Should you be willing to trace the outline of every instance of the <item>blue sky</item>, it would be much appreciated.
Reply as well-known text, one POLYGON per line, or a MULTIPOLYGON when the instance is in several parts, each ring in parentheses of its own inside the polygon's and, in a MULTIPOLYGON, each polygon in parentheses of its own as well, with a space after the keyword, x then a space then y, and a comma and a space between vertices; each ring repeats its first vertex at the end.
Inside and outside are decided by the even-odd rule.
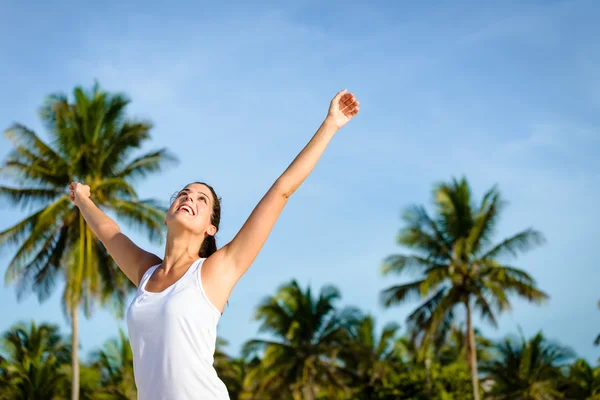
MULTIPOLYGON (((258 4, 179 2, 176 7, 159 2, 107 2, 103 5, 64 1, 26 6, 23 2, 1 1, 0 6, 0 75, 2 80, 0 122, 2 130, 17 120, 45 136, 36 113, 46 95, 57 91, 70 92, 75 85, 91 86, 96 78, 106 90, 126 92, 132 99, 129 115, 152 120, 155 126, 148 150, 166 146, 180 158, 179 164, 138 184, 140 195, 167 201, 173 192, 192 180, 210 181, 223 199, 223 222, 217 239, 222 244, 232 238, 259 199, 312 135, 324 116, 331 97, 346 86, 361 100, 361 114, 336 136, 311 176, 291 199, 256 262, 234 290, 218 330, 231 343, 230 352, 236 353, 241 343, 257 334, 253 313, 258 302, 294 277, 303 285, 335 284, 343 294, 342 304, 356 305, 376 315, 380 324, 404 320, 417 302, 384 311, 377 300, 381 289, 412 277, 381 277, 380 264, 387 255, 401 251, 395 244, 402 208, 412 204, 429 204, 432 184, 466 174, 478 198, 495 183, 509 202, 498 229, 497 240, 531 226, 545 233, 548 244, 512 262, 531 273, 552 299, 542 307, 514 300, 514 311, 501 316, 499 330, 481 324, 485 333, 495 338, 521 329, 529 336, 542 329, 547 336, 575 349, 578 354, 594 361, 600 353, 591 343, 600 331, 599 274, 593 254, 600 236, 598 202, 600 195, 600 49, 597 45, 600 29, 594 22, 600 7, 595 1, 464 2, 434 1, 419 6, 387 1, 365 3, 297 1, 292 5, 273 1, 258 4)), ((40 305, 33 296, 17 304, 14 288, 0 287, 0 331, 21 319, 58 323, 66 334, 69 329, 59 307, 61 286, 47 302, 40 305)), ((123 323, 101 309, 89 320, 80 322, 84 354, 113 335, 123 323)), ((27 214, 1 204, 0 229, 8 227, 27 214)), ((160 254, 164 251, 124 225, 123 230, 145 247, 160 254)), ((0 270, 4 273, 12 252, 0 252, 0 270)), ((0 137, 0 158, 5 159, 10 144, 0 137)))

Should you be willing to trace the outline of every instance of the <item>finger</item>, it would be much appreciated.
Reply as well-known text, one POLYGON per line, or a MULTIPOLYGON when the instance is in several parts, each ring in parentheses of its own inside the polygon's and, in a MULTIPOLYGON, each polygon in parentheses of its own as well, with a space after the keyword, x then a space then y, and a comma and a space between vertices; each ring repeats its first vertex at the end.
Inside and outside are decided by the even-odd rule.
POLYGON ((343 90, 337 93, 333 100, 335 101, 339 101, 342 97, 343 95, 347 93, 347 89, 343 89, 343 90))
POLYGON ((359 109, 358 105, 354 104, 353 107, 349 108, 348 109, 344 111, 344 115, 349 118, 351 118, 358 113, 360 108, 359 109))
POLYGON ((348 105, 355 101, 355 97, 351 95, 346 95, 341 98, 340 102, 345 105, 348 105))
POLYGON ((347 101, 349 102, 342 107, 342 112, 346 113, 352 110, 358 105, 358 101, 353 97, 347 101))

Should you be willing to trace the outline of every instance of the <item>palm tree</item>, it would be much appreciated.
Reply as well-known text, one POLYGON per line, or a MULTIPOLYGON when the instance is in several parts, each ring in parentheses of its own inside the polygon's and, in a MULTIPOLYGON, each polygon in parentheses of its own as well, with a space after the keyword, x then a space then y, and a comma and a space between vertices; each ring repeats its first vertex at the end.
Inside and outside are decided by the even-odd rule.
POLYGON ((600 366, 592 367, 585 359, 578 359, 569 367, 569 375, 566 382, 566 398, 570 399, 593 400, 600 400, 600 366))
MULTIPOLYGON (((460 324, 452 324, 443 343, 436 347, 434 359, 442 365, 448 365, 456 362, 460 360, 466 360, 467 343, 465 340, 465 329, 462 323, 460 324)), ((478 329, 474 329, 476 348, 476 354, 478 362, 483 361, 487 361, 491 359, 491 350, 495 344, 493 341, 483 336, 478 329)))
POLYGON ((71 350, 69 344, 65 342, 56 326, 45 324, 37 325, 32 322, 28 326, 24 324, 15 325, 5 332, 2 338, 2 347, 4 354, 2 358, 2 385, 6 391, 1 394, 2 398, 19 399, 31 399, 50 400, 61 394, 65 385, 68 381, 67 369, 69 364, 71 350))
POLYGON ((119 336, 118 340, 111 340, 105 343, 101 349, 92 354, 92 366, 96 368, 100 373, 100 388, 101 398, 105 398, 127 400, 135 400, 137 397, 137 391, 134 378, 133 367, 133 356, 130 344, 128 339, 123 331, 119 328, 119 336))
POLYGON ((251 388, 257 395, 269 391, 278 393, 277 398, 283 399, 292 397, 296 399, 314 400, 320 389, 329 386, 344 388, 338 356, 348 339, 349 329, 357 320, 358 312, 353 308, 336 309, 334 303, 341 298, 339 291, 330 285, 322 288, 317 298, 313 297, 311 289, 302 290, 295 280, 280 287, 276 294, 265 299, 256 311, 255 318, 261 322, 260 332, 267 332, 274 336, 274 340, 251 339, 245 346, 244 351, 245 356, 263 351, 261 365, 249 372, 246 381, 255 385, 251 388))
POLYGON ((224 338, 218 337, 216 344, 216 348, 214 356, 214 366, 220 379, 225 383, 231 400, 241 400, 244 395, 244 382, 250 369, 258 365, 260 361, 256 358, 249 360, 248 362, 242 358, 238 359, 228 356, 223 349, 228 343, 224 338))
POLYGON ((521 335, 520 341, 509 337, 497 344, 498 357, 492 361, 483 363, 482 371, 487 374, 493 385, 490 395, 495 399, 549 400, 562 398, 559 388, 560 383, 565 379, 560 369, 564 362, 572 357, 572 352, 568 349, 557 344, 548 342, 540 331, 528 341, 521 335))
POLYGON ((495 187, 488 191, 478 207, 474 205, 470 187, 464 178, 458 182, 455 178, 450 184, 439 184, 434 191, 437 216, 431 218, 423 206, 413 206, 404 213, 404 220, 407 224, 398 237, 398 243, 416 251, 412 255, 392 255, 387 258, 383 267, 383 274, 416 271, 422 273, 422 278, 416 281, 387 288, 382 293, 382 302, 387 307, 418 297, 425 298, 424 302, 408 317, 409 329, 422 335, 421 339, 425 349, 428 343, 442 343, 453 321, 458 307, 464 307, 466 314, 466 328, 467 358, 470 366, 475 400, 479 399, 476 351, 470 350, 475 348, 475 337, 471 311, 478 310, 482 318, 496 326, 496 315, 511 308, 510 295, 517 295, 530 301, 540 303, 548 296, 538 289, 532 277, 522 270, 498 261, 503 257, 526 251, 543 242, 542 234, 532 229, 527 229, 512 236, 495 245, 490 242, 503 204, 499 193, 495 187))
POLYGON ((381 334, 377 336, 375 329, 375 320, 373 316, 367 314, 350 329, 350 340, 340 355, 343 362, 344 370, 349 374, 351 383, 358 391, 352 398, 358 398, 370 399, 374 398, 377 389, 393 372, 398 370, 402 363, 396 344, 399 328, 398 324, 390 323, 383 327, 381 334))
POLYGON ((154 200, 139 200, 132 185, 135 179, 160 170, 164 163, 173 158, 163 149, 147 153, 132 159, 131 153, 149 139, 150 123, 126 120, 125 109, 129 101, 123 95, 112 95, 101 91, 97 85, 88 94, 78 87, 74 90, 74 102, 70 104, 64 95, 52 95, 39 113, 49 132, 49 142, 44 142, 36 133, 17 123, 4 132, 15 147, 0 168, 0 177, 12 178, 16 184, 12 187, 0 186, 0 195, 21 207, 35 206, 33 213, 13 226, 0 232, 0 245, 17 245, 17 251, 6 270, 5 281, 16 285, 18 299, 31 292, 36 293, 39 301, 47 299, 54 289, 57 279, 64 278, 63 307, 72 324, 72 398, 77 399, 79 390, 78 335, 78 316, 81 305, 87 318, 91 315, 94 303, 110 306, 120 317, 127 292, 134 287, 118 269, 104 247, 94 236, 76 207, 70 203, 67 186, 74 180, 90 184, 92 198, 102 208, 121 219, 145 230, 152 241, 158 239, 163 228, 164 210, 154 200))

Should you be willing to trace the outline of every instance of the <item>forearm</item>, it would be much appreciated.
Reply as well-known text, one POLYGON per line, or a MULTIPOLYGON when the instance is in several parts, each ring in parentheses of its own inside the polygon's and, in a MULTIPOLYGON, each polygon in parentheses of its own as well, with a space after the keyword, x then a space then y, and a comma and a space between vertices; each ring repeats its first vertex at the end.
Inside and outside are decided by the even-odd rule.
POLYGON ((276 190, 281 192, 286 198, 292 195, 308 176, 314 168, 329 143, 335 134, 340 129, 327 117, 309 142, 293 161, 281 176, 279 177, 274 186, 276 190))
POLYGON ((84 198, 79 200, 77 205, 87 224, 98 239, 106 245, 106 242, 115 237, 120 231, 119 225, 98 208, 90 198, 84 198))

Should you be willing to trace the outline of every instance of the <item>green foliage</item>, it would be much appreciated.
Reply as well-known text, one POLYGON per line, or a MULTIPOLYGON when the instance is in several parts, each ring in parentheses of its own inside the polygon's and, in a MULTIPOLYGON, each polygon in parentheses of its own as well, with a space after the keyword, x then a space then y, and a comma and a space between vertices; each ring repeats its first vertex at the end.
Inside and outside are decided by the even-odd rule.
POLYGON ((70 347, 54 325, 42 324, 38 326, 33 322, 28 325, 22 324, 15 325, 3 334, 2 339, 0 363, 0 397, 15 400, 22 399, 52 399, 62 394, 68 381, 68 371, 70 363, 70 347))
POLYGON ((78 87, 73 92, 74 102, 70 103, 65 95, 51 95, 39 113, 48 131, 49 141, 45 142, 37 134, 21 124, 16 124, 5 131, 5 135, 13 144, 14 148, 0 167, 0 177, 13 180, 15 187, 0 186, 0 197, 21 208, 34 208, 33 214, 0 233, 0 246, 16 246, 17 250, 9 265, 5 275, 6 282, 16 285, 18 297, 34 291, 42 302, 51 294, 59 277, 67 281, 62 303, 68 311, 81 302, 88 317, 95 301, 108 305, 118 314, 122 313, 124 299, 133 285, 117 268, 104 247, 85 224, 77 208, 68 199, 68 185, 75 180, 90 185, 92 198, 100 207, 141 228, 153 239, 158 239, 163 229, 164 211, 154 200, 139 200, 133 186, 136 179, 160 170, 164 163, 173 159, 164 149, 150 152, 134 158, 131 153, 142 146, 150 137, 151 123, 127 120, 124 110, 129 102, 124 96, 107 94, 95 86, 89 93, 78 87))
POLYGON ((92 358, 91 367, 99 372, 99 377, 100 387, 98 393, 97 399, 111 399, 134 400, 138 397, 134 378, 133 367, 133 355, 129 341, 123 331, 119 329, 119 336, 118 340, 112 340, 105 343, 102 349, 93 353, 92 358))
MULTIPOLYGON (((114 95, 103 92, 97 85, 89 93, 78 87, 73 90, 74 102, 61 94, 50 95, 39 113, 50 137, 46 143, 34 132, 21 124, 15 124, 4 133, 13 144, 13 149, 0 167, 0 177, 14 181, 14 186, 0 186, 0 198, 24 209, 34 209, 31 215, 0 233, 0 247, 16 246, 16 252, 5 273, 5 282, 16 286, 18 299, 33 291, 41 302, 50 296, 59 280, 66 281, 62 302, 64 312, 72 317, 77 316, 80 306, 89 318, 96 303, 108 307, 121 318, 126 296, 135 286, 120 272, 104 246, 94 235, 77 208, 69 200, 68 186, 73 180, 90 185, 91 197, 100 208, 145 231, 151 240, 158 241, 163 231, 164 208, 153 200, 140 200, 133 186, 137 179, 158 171, 173 158, 163 149, 133 157, 133 152, 141 147, 150 137, 151 124, 127 119, 124 113, 129 100, 120 94, 114 95)), ((77 351, 77 319, 73 318, 73 353, 77 351)))
POLYGON ((261 364, 256 368, 252 369, 246 377, 249 389, 254 395, 263 395, 270 392, 276 392, 279 396, 308 399, 314 399, 321 388, 331 386, 344 390, 343 372, 337 362, 337 358, 349 336, 348 328, 356 323, 359 316, 356 309, 348 308, 337 310, 333 304, 340 298, 340 293, 336 288, 329 286, 323 287, 317 297, 313 296, 311 289, 302 290, 295 280, 280 287, 276 294, 267 298, 260 304, 255 316, 261 322, 260 331, 270 333, 276 339, 272 340, 255 339, 248 342, 244 350, 245 355, 262 355, 261 364))
POLYGON ((600 400, 600 366, 592 367, 585 359, 579 359, 570 365, 568 376, 562 386, 567 398, 571 399, 600 400))
MULTIPOLYGON (((503 263, 502 259, 531 249, 544 241, 542 234, 532 229, 527 229, 493 245, 492 239, 503 204, 498 190, 494 187, 487 192, 477 207, 465 178, 436 186, 434 192, 435 214, 432 218, 422 206, 413 206, 404 213, 405 226, 398 235, 398 243, 413 250, 413 254, 405 255, 401 254, 388 256, 383 267, 384 274, 395 273, 418 272, 421 277, 415 281, 389 287, 382 292, 381 299, 386 307, 403 303, 412 299, 423 299, 423 303, 406 319, 414 338, 419 340, 423 350, 440 345, 445 339, 454 321, 457 309, 464 307, 467 321, 466 334, 473 340, 472 310, 476 310, 482 319, 497 327, 497 315, 512 308, 509 297, 515 295, 532 302, 541 303, 548 298, 546 294, 537 288, 534 279, 524 271, 514 266, 503 263)), ((476 351, 470 349, 477 344, 467 341, 465 355, 472 367, 474 386, 478 386, 478 379, 476 351)))
POLYGON ((457 305, 462 307, 467 302, 471 303, 483 319, 496 326, 496 314, 511 308, 509 296, 513 294, 538 303, 546 299, 547 295, 538 289, 533 278, 524 271, 498 261, 504 256, 514 256, 544 242, 542 234, 532 229, 527 229, 493 245, 491 240, 503 205, 500 195, 496 188, 489 189, 478 207, 474 205, 470 188, 466 179, 437 186, 434 191, 435 217, 430 217, 423 206, 413 206, 404 213, 406 227, 402 229, 398 238, 399 244, 414 250, 414 254, 388 256, 383 267, 384 274, 414 272, 422 274, 423 278, 410 283, 392 286, 382 292, 381 298, 385 306, 396 305, 414 298, 425 298, 424 302, 408 317, 409 328, 416 334, 423 334, 423 341, 442 342, 451 327, 457 305))
POLYGON ((497 356, 492 360, 483 364, 481 369, 494 384, 491 393, 491 399, 511 399, 536 400, 557 399, 562 398, 560 386, 564 376, 560 368, 574 355, 570 350, 555 343, 549 342, 541 332, 528 340, 523 337, 519 339, 509 337, 496 345, 497 356))

